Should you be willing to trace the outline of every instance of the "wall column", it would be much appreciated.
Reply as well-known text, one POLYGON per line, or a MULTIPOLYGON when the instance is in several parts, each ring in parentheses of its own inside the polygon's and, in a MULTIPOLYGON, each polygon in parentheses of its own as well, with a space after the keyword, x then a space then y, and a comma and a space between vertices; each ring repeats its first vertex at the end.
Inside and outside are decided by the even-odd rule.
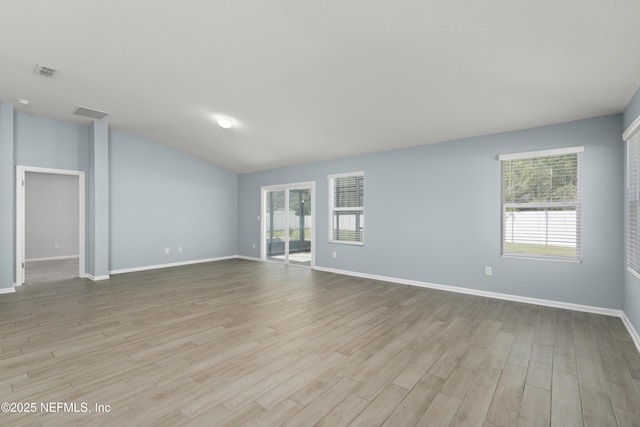
POLYGON ((89 138, 88 221, 89 248, 87 252, 88 256, 87 269, 89 276, 92 280, 101 280, 109 278, 109 166, 108 127, 107 122, 95 122, 91 123, 89 138))
POLYGON ((15 260, 14 256, 15 244, 14 236, 15 232, 14 220, 15 196, 14 147, 14 118, 13 105, 8 103, 0 103, 0 201, 0 255, 0 293, 14 292, 14 280, 15 260))

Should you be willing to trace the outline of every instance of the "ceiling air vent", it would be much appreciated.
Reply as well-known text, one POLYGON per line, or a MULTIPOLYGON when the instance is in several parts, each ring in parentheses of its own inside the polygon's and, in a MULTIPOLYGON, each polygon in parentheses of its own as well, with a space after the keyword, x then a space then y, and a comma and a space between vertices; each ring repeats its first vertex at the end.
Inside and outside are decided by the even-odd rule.
POLYGON ((57 70, 55 70, 55 69, 37 64, 33 72, 37 75, 48 78, 53 78, 57 74, 57 70))
POLYGON ((110 113, 100 111, 86 107, 80 106, 78 106, 73 112, 73 114, 99 120, 102 119, 108 115, 110 113))

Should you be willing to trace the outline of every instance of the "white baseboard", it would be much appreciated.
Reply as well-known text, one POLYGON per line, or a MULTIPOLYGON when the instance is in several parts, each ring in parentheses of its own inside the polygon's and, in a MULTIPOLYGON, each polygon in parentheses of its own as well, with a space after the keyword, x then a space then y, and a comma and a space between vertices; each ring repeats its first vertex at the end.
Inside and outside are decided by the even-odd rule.
POLYGON ((8 288, 0 288, 0 294, 4 294, 15 293, 15 285, 14 283, 14 287, 8 288))
POLYGON ((113 270, 109 271, 110 274, 118 274, 151 270, 165 268, 188 265, 202 263, 225 260, 237 258, 237 254, 232 256, 229 256, 213 258, 193 260, 163 264, 143 266, 123 269, 113 270))
POLYGON ((48 257, 41 258, 38 258, 26 259, 25 262, 35 262, 42 261, 59 260, 74 259, 78 259, 80 255, 70 255, 66 256, 48 257))
POLYGON ((626 314, 627 313, 622 312, 621 319, 623 323, 626 327, 630 334, 633 340, 638 351, 639 353, 640 351, 640 336, 628 318, 626 314))
POLYGON ((90 274, 86 274, 85 277, 93 281, 99 281, 111 279, 109 275, 94 276, 90 274))
POLYGON ((382 281, 434 289, 498 299, 564 309, 612 316, 621 317, 622 311, 613 309, 591 306, 561 302, 550 300, 526 297, 460 287, 436 284, 425 282, 375 275, 322 267, 315 267, 316 270, 382 281))

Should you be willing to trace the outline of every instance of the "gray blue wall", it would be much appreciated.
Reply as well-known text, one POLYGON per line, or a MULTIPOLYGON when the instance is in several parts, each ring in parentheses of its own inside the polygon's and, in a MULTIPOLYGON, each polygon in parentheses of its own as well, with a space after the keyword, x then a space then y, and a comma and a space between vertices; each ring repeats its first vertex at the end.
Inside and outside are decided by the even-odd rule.
POLYGON ((237 175, 193 157, 147 139, 112 130, 110 138, 110 198, 111 202, 110 245, 111 270, 237 255, 237 175), (165 255, 165 248, 169 248, 170 253, 165 255), (183 247, 183 253, 178 252, 179 247, 183 247))
MULTIPOLYGON (((640 282, 624 272, 624 147, 620 134, 640 113, 640 92, 636 94, 623 115, 601 117, 562 124, 335 160, 239 176, 148 139, 116 131, 108 132, 108 230, 109 270, 117 270, 228 256, 239 255, 259 257, 260 186, 307 181, 316 181, 316 266, 572 303, 625 310, 635 327, 640 330, 640 282), (571 146, 584 145, 583 191, 582 264, 504 258, 500 257, 500 181, 498 154, 571 146), (328 174, 365 171, 366 234, 364 247, 328 243, 328 174), (493 267, 493 276, 484 276, 484 265, 493 267)), ((90 126, 15 113, 11 105, 1 104, 0 115, 0 173, 3 177, 0 187, 2 200, 14 200, 14 165, 90 171, 90 126)), ((13 240, 15 206, 4 203, 0 211, 0 272, 0 288, 11 288, 13 274, 7 274, 6 265, 13 269, 13 243, 8 246, 6 236, 13 240)), ((87 204, 91 189, 87 184, 87 204)))
POLYGON ((89 125, 89 172, 87 182, 88 230, 88 252, 87 272, 92 278, 99 279, 107 278, 109 274, 109 218, 110 214, 109 193, 109 132, 107 124, 103 122, 94 122, 89 125))
POLYGON ((88 160, 88 150, 89 126, 42 117, 34 116, 16 112, 15 117, 15 165, 83 171, 87 172, 89 167, 88 160))
POLYGON ((10 201, 15 199, 14 146, 14 117, 13 105, 6 103, 0 103, 0 202, 0 246, 0 293, 13 290, 15 261, 15 246, 14 242, 15 226, 15 209, 10 201))
POLYGON ((621 138, 622 116, 616 115, 555 125, 422 146, 239 176, 239 215, 238 250, 241 255, 259 257, 260 186, 306 181, 316 181, 316 265, 322 267, 550 300, 617 309, 623 308, 623 228, 623 144, 621 138), (506 258, 500 257, 500 171, 498 154, 564 147, 585 146, 583 169, 582 263, 572 263, 506 258), (327 174, 365 171, 365 244, 361 247, 328 243, 328 191, 327 174), (484 265, 493 267, 493 276, 484 276, 484 265), (332 258, 331 251, 337 251, 337 258, 332 258))
MULTIPOLYGON (((63 121, 20 113, 14 113, 14 135, 15 165, 80 171, 89 172, 89 126, 63 121)), ((91 264, 88 240, 85 249, 87 268, 91 264)), ((87 215, 85 226, 85 232, 88 237, 90 231, 90 223, 87 215)), ((91 193, 88 184, 85 188, 85 199, 87 202, 91 193)), ((12 199, 12 208, 15 213, 15 194, 12 199)), ((87 205, 85 211, 88 212, 87 205)), ((12 243, 14 248, 16 243, 12 243)))
MULTIPOLYGON (((625 269, 624 284, 624 311, 636 330, 640 333, 640 281, 627 271, 625 269)), ((623 114, 623 130, 626 130, 640 115, 640 89, 638 89, 623 114)), ((622 244, 627 243, 623 240, 622 244)))
POLYGON ((120 132, 108 132, 106 123, 79 124, 14 112, 11 104, 0 103, 0 198, 10 202, 0 204, 0 289, 12 289, 14 280, 15 224, 15 202, 14 179, 15 165, 85 171, 86 177, 87 272, 100 277, 112 270, 143 267, 182 261, 192 261, 237 255, 237 175, 155 142, 120 132), (164 255, 164 247, 170 247, 171 253, 164 255), (183 246, 183 252, 178 255, 177 246, 183 246))

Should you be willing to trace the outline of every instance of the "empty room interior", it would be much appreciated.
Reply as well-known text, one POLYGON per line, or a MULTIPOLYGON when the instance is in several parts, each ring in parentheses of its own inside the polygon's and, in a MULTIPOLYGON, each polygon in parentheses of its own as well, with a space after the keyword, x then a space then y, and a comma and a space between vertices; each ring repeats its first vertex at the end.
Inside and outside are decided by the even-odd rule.
POLYGON ((0 288, 0 425, 423 426, 639 426, 640 420, 640 0, 527 2, 304 1, 292 2, 63 1, 7 0, 0 5, 0 288))

